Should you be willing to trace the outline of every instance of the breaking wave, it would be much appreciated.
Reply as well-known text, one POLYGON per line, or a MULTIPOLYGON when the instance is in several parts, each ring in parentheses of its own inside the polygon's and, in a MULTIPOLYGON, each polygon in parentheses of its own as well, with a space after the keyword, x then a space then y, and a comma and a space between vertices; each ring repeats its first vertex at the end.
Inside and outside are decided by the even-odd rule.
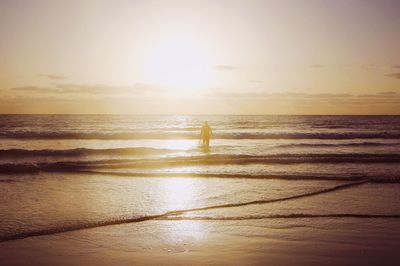
POLYGON ((212 165, 243 164, 288 164, 311 163, 328 163, 332 164, 339 163, 400 163, 400 154, 391 153, 387 154, 349 153, 339 154, 283 154, 263 155, 259 156, 255 155, 230 155, 216 154, 204 156, 169 157, 153 159, 107 159, 103 160, 79 161, 40 162, 38 163, 10 163, 0 164, 0 173, 20 169, 22 172, 29 169, 42 170, 75 170, 103 168, 117 169, 120 168, 157 168, 179 166, 212 165))
POLYGON ((35 150, 19 149, 14 149, 0 150, 0 156, 24 157, 47 156, 77 157, 81 156, 96 155, 145 155, 162 154, 178 150, 160 149, 144 147, 138 147, 136 148, 122 148, 100 149, 79 148, 62 150, 52 149, 35 150))
POLYGON ((350 147, 387 147, 396 145, 400 145, 400 141, 399 143, 391 143, 371 142, 356 142, 352 143, 302 143, 298 143, 282 144, 277 147, 288 148, 331 148, 350 147))
POLYGON ((216 154, 201 156, 168 157, 152 159, 119 159, 87 160, 64 161, 50 162, 26 163, 8 163, 0 164, 0 173, 9 173, 47 171, 72 171, 100 169, 149 168, 155 169, 160 168, 182 166, 221 165, 230 165, 235 164, 239 165, 254 164, 298 164, 305 163, 309 164, 316 163, 327 163, 331 164, 346 163, 361 163, 365 164, 370 163, 400 163, 400 154, 390 153, 386 154, 350 153, 324 154, 281 154, 263 155, 259 156, 255 155, 232 155, 216 154))
MULTIPOLYGON (((69 173, 93 175, 100 175, 120 177, 145 178, 166 178, 170 177, 177 178, 212 178, 235 179, 262 179, 295 180, 337 181, 358 181, 366 178, 372 183, 400 183, 400 176, 390 173, 385 174, 381 173, 377 175, 373 173, 347 173, 336 174, 327 173, 297 173, 293 172, 289 173, 282 172, 272 173, 227 173, 215 171, 197 172, 183 172, 170 170, 164 171, 157 169, 154 171, 146 171, 149 169, 142 169, 143 171, 139 169, 129 169, 135 171, 122 171, 114 166, 108 167, 100 167, 95 165, 85 164, 75 164, 58 162, 53 164, 4 164, 0 165, 0 174, 20 174, 45 173, 69 173)), ((0 178, 0 182, 16 181, 9 178, 2 181, 0 178)))

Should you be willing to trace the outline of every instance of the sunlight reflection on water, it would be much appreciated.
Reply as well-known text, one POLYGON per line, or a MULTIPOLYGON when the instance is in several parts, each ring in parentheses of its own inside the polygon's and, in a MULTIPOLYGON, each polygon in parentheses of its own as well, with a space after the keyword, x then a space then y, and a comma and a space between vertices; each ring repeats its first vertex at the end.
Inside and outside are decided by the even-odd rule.
POLYGON ((192 179, 174 178, 169 178, 162 181, 162 186, 163 190, 162 190, 165 207, 172 210, 180 209, 185 208, 191 208, 195 202, 199 200, 200 192, 202 188, 201 180, 192 179))
MULTIPOLYGON (((164 203, 167 209, 173 210, 188 209, 197 206, 202 206, 201 195, 204 188, 203 180, 187 178, 189 179, 177 178, 169 178, 162 181, 164 203)), ((183 222, 174 223, 167 227, 166 236, 176 241, 180 241, 183 239, 191 238, 197 240, 205 238, 205 229, 202 221, 187 221, 183 222)))

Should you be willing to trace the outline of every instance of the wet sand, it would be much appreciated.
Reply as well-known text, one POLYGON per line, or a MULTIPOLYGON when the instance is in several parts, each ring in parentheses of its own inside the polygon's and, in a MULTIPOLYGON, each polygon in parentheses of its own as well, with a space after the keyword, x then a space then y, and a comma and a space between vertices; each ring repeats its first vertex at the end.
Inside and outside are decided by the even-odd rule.
POLYGON ((400 241, 400 220, 372 218, 368 219, 359 219, 323 218, 310 220, 305 218, 299 219, 270 219, 235 221, 150 221, 143 223, 119 225, 71 232, 56 235, 36 237, 0 243, 0 254, 2 265, 153 265, 320 265, 398 265, 400 261, 398 250, 400 241))

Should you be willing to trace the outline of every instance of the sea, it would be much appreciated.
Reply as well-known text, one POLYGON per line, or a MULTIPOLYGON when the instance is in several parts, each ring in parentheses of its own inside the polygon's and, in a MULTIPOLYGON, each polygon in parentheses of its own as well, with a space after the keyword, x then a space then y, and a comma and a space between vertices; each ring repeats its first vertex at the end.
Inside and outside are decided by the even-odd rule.
POLYGON ((367 178, 383 182, 397 179, 400 175, 400 116, 133 116, 95 115, 1 115, 0 120, 0 172, 5 173, 29 173, 61 171, 72 172, 87 170, 98 171, 127 172, 138 175, 172 176, 176 174, 222 177, 236 177, 247 178, 273 176, 290 179, 303 178, 328 179, 348 179, 367 178), (210 149, 202 148, 200 141, 200 129, 204 121, 208 121, 212 127, 213 135, 210 149))
MULTIPOLYGON (((236 220, 301 218, 301 222, 313 227, 318 219, 328 218, 341 219, 380 219, 384 224, 387 219, 400 218, 400 116, 316 116, 262 115, 258 116, 236 115, 162 115, 0 115, 0 242, 57 234, 66 234, 71 231, 155 220, 231 221, 236 220), (213 132, 209 148, 202 147, 200 140, 200 128, 207 120, 213 132)), ((193 237, 205 237, 205 230, 198 226, 192 228, 193 237)))

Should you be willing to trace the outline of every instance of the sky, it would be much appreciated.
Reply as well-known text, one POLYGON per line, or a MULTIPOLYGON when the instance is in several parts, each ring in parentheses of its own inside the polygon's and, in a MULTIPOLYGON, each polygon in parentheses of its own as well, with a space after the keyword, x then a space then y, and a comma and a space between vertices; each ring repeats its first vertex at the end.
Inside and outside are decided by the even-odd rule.
POLYGON ((214 0, 210 1, 180 0, 111 1, 95 0, 66 1, 56 0, 0 0, 0 113, 65 114, 324 114, 400 114, 400 0, 263 0, 214 0))

